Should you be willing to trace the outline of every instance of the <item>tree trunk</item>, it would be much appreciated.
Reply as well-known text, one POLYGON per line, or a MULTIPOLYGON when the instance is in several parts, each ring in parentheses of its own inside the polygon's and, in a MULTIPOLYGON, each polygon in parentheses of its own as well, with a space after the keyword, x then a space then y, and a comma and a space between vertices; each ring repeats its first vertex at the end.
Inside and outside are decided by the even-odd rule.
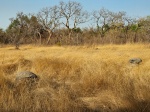
POLYGON ((51 30, 47 30, 47 31, 49 34, 48 39, 46 44, 48 45, 52 36, 52 31, 51 30))
POLYGON ((37 32, 40 38, 40 46, 42 42, 41 37, 41 36, 40 32, 37 32))
POLYGON ((134 43, 138 42, 137 41, 137 36, 135 31, 134 33, 134 43))
POLYGON ((14 37, 13 44, 15 45, 15 49, 19 49, 19 38, 16 34, 14 37))
POLYGON ((71 38, 72 33, 72 29, 69 29, 69 43, 67 44, 71 44, 72 36, 71 38))

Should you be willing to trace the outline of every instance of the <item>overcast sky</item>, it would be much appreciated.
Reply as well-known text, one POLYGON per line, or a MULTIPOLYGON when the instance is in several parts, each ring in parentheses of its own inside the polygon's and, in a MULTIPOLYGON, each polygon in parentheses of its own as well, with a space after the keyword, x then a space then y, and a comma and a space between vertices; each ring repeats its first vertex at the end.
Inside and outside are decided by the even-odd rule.
MULTIPOLYGON (((72 0, 70 1, 75 1, 81 3, 82 7, 83 5, 84 10, 91 12, 94 10, 98 10, 102 8, 103 7, 109 10, 114 12, 123 11, 127 12, 127 15, 133 17, 142 17, 150 15, 150 0, 72 0)), ((54 6, 54 5, 58 5, 60 1, 62 1, 66 2, 70 0, 0 0, 0 28, 6 29, 10 23, 9 18, 16 17, 16 13, 20 12, 24 12, 25 14, 32 13, 36 13, 41 9, 45 7, 54 6)))

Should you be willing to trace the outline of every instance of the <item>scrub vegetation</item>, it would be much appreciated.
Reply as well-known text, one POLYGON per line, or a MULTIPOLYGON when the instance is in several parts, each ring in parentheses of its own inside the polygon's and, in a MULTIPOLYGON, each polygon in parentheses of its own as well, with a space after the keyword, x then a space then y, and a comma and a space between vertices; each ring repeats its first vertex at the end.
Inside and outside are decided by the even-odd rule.
POLYGON ((9 19, 10 23, 6 30, 0 29, 0 44, 9 44, 14 45, 16 49, 19 49, 19 46, 23 44, 47 45, 60 45, 58 46, 67 45, 84 45, 89 44, 87 45, 98 44, 115 44, 138 43, 150 43, 150 16, 148 15, 145 17, 135 18, 137 17, 129 17, 127 13, 123 11, 114 12, 107 9, 101 7, 97 10, 86 11, 83 6, 79 3, 75 1, 67 1, 69 2, 60 1, 59 4, 52 6, 44 7, 43 9, 39 9, 39 12, 32 14, 32 11, 30 14, 26 14, 23 12, 18 12, 15 17, 9 19))

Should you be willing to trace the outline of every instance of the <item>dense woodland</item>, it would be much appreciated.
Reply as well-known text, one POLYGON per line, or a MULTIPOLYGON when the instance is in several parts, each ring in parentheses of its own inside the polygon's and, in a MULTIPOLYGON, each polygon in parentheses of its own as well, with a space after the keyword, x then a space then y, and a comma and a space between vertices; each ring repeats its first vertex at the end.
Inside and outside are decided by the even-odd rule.
POLYGON ((10 18, 11 22, 9 26, 6 30, 0 29, 0 44, 14 44, 18 49, 20 44, 25 44, 48 45, 73 45, 96 44, 106 44, 110 43, 117 44, 131 43, 144 42, 150 42, 150 16, 138 18, 134 18, 127 16, 126 12, 120 11, 122 12, 113 12, 108 10, 104 8, 90 12, 85 11, 83 7, 80 3, 73 1, 65 2, 61 1, 58 5, 44 8, 35 14, 25 14, 22 12, 17 13, 15 18, 10 18), (84 27, 87 23, 91 23, 91 25, 84 27))

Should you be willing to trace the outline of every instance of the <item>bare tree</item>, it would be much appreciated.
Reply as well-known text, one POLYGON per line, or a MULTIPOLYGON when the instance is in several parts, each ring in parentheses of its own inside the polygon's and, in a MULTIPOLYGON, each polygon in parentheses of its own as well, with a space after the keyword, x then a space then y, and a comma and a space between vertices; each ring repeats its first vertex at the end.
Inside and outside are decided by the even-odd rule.
POLYGON ((123 27, 125 23, 124 19, 126 18, 126 12, 122 11, 123 12, 116 12, 118 13, 110 12, 109 13, 110 17, 109 15, 109 23, 112 29, 117 28, 123 28, 123 27))
MULTIPOLYGON (((66 3, 62 1, 61 1, 59 5, 61 17, 62 23, 68 30, 69 36, 69 40, 71 40, 71 35, 73 30, 76 31, 78 25, 79 25, 88 21, 90 20, 88 19, 89 15, 88 12, 83 10, 83 8, 80 3, 74 1, 70 1, 66 3)), ((78 38, 78 35, 77 36, 78 38)))
POLYGON ((94 11, 93 14, 94 21, 95 21, 97 26, 98 32, 101 28, 101 31, 100 31, 102 38, 107 30, 108 30, 109 18, 110 14, 109 16, 110 12, 110 11, 103 8, 98 11, 94 11))
POLYGON ((115 13, 103 8, 98 11, 94 11, 92 14, 97 27, 97 31, 100 31, 102 37, 104 36, 105 32, 107 32, 111 27, 111 29, 120 28, 124 26, 124 19, 126 15, 126 13, 124 12, 119 12, 115 13))
POLYGON ((62 0, 60 3, 60 9, 61 17, 65 19, 66 20, 62 22, 64 26, 68 29, 70 29, 71 23, 73 23, 73 28, 76 28, 77 26, 78 25, 86 22, 90 20, 88 20, 89 15, 88 12, 83 10, 83 8, 80 3, 72 1, 70 1, 67 3, 63 2, 62 0))
POLYGON ((54 7, 50 7, 44 8, 39 12, 37 16, 38 20, 38 21, 42 26, 44 30, 48 32, 49 35, 47 41, 47 43, 48 45, 52 36, 53 31, 59 26, 59 21, 60 17, 59 8, 56 6, 52 6, 54 7))

